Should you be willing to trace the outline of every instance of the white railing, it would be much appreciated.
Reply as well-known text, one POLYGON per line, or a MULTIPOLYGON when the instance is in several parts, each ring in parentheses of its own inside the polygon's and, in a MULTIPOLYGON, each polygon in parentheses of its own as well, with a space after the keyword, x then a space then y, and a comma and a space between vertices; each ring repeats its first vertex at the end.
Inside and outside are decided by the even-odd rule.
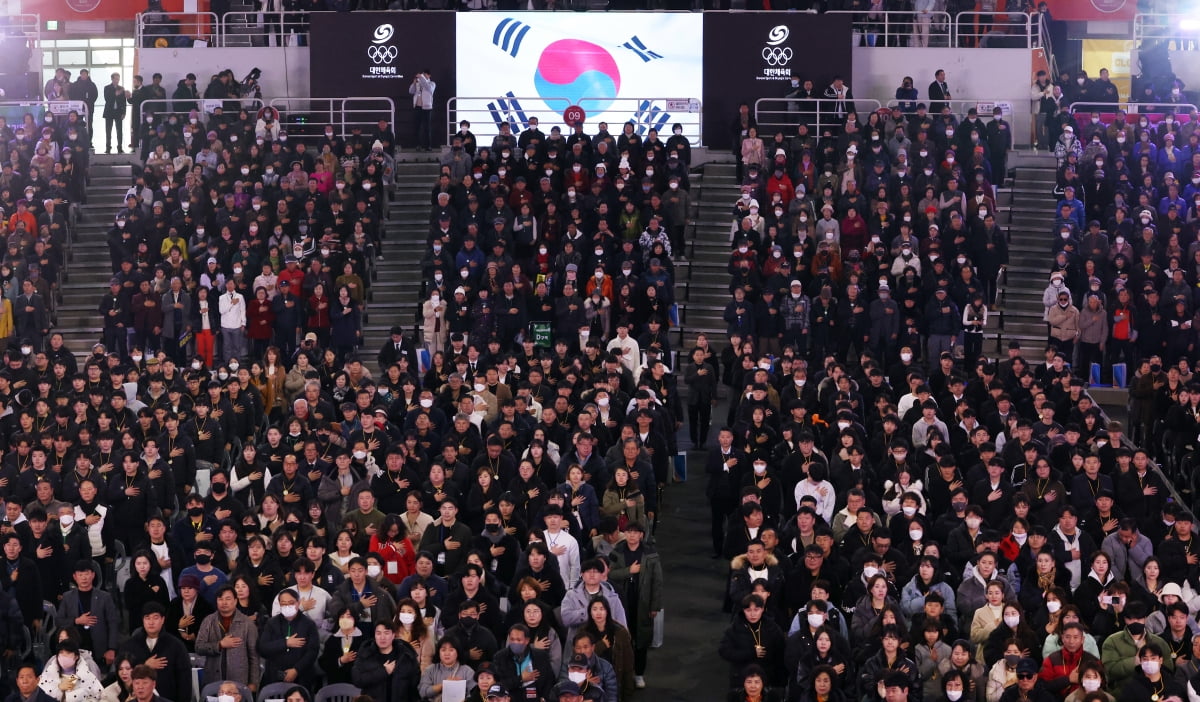
MULTIPOLYGON (((940 102, 950 106, 952 114, 961 117, 966 115, 971 108, 975 108, 981 120, 990 121, 994 108, 1000 107, 1003 116, 1013 115, 1019 107, 1024 110, 1024 105, 1028 102, 1028 98, 1018 99, 997 99, 993 98, 981 99, 965 98, 967 99, 954 99, 939 101, 925 101, 929 102, 940 102)), ((888 101, 885 105, 889 108, 899 105, 901 101, 893 99, 888 101)), ((936 121, 937 116, 941 112, 936 113, 930 110, 929 115, 936 121)))
POLYGON ((76 112, 86 123, 88 116, 87 104, 81 101, 64 100, 60 101, 30 100, 9 100, 0 102, 0 116, 5 117, 10 125, 19 125, 23 123, 25 114, 32 115, 36 124, 40 127, 43 116, 47 113, 53 114, 60 123, 65 124, 70 112, 76 112))
MULTIPOLYGON (((465 119, 471 123, 471 130, 481 144, 488 143, 499 133, 500 124, 508 122, 514 136, 529 127, 529 118, 536 117, 541 131, 548 135, 554 126, 560 127, 565 138, 574 130, 563 122, 563 112, 572 104, 565 98, 522 97, 509 94, 496 97, 472 97, 456 96, 448 99, 446 133, 448 141, 458 129, 459 122, 465 119), (532 105, 542 109, 531 109, 532 105)), ((656 129, 664 142, 674 124, 680 124, 684 133, 694 147, 702 144, 703 122, 701 101, 695 98, 632 97, 620 98, 597 98, 583 97, 577 105, 584 110, 586 125, 594 125, 602 121, 607 122, 610 133, 615 137, 621 133, 625 124, 632 121, 636 133, 644 137, 651 128, 656 129)))
POLYGON ((289 141, 314 141, 324 138, 324 125, 332 125, 339 136, 349 135, 354 127, 361 127, 364 133, 375 133, 379 119, 384 119, 395 130, 395 104, 391 98, 358 96, 341 98, 273 98, 268 105, 278 111, 280 127, 287 133, 289 141))
MULTIPOLYGON (((195 102, 199 104, 199 109, 190 101, 166 99, 154 99, 144 100, 139 106, 139 114, 135 116, 139 125, 144 125, 147 116, 153 117, 155 124, 163 123, 173 115, 179 118, 180 130, 187 121, 192 110, 196 108, 199 124, 206 127, 216 107, 224 108, 236 103, 235 115, 238 110, 243 109, 255 114, 263 107, 264 103, 260 98, 245 98, 234 100, 206 100, 202 98, 195 102)), ((230 111, 225 109, 225 115, 229 115, 230 111)))
POLYGON ((852 45, 901 47, 906 46, 912 47, 933 46, 948 47, 952 45, 953 22, 948 12, 936 12, 926 13, 907 11, 860 12, 834 9, 826 14, 852 14, 852 45))
POLYGON ((852 45, 872 47, 905 47, 938 46, 1004 48, 1031 48, 1042 44, 1042 30, 1040 17, 1021 12, 999 12, 987 13, 970 11, 957 13, 953 18, 946 12, 921 13, 909 11, 866 12, 838 10, 827 14, 852 14, 852 45), (928 38, 924 30, 928 21, 928 38))
POLYGON ((1197 50, 1200 46, 1200 19, 1194 14, 1156 13, 1139 13, 1134 16, 1134 43, 1139 46, 1146 41, 1167 43, 1169 48, 1183 50, 1197 50))
POLYGON ((195 41, 204 41, 210 46, 220 46, 220 26, 216 14, 211 12, 142 12, 135 16, 135 34, 137 48, 163 48, 178 47, 182 43, 188 47, 193 46, 195 41))
POLYGON ((1054 76, 1058 75, 1056 59, 1052 43, 1049 23, 1045 18, 1044 13, 1037 13, 1030 17, 1036 17, 1037 41, 1036 46, 1042 48, 1049 67, 1049 75, 1054 76))
POLYGON ((1169 111, 1181 116, 1186 116, 1186 112, 1191 109, 1195 109, 1196 105, 1189 103, 1141 103, 1133 102, 1103 103, 1080 101, 1071 104, 1070 108, 1071 114, 1097 112, 1102 114, 1113 113, 1123 109, 1127 114, 1145 114, 1149 116, 1158 115, 1160 119, 1169 111))
POLYGON ((34 48, 40 45, 41 33, 41 22, 39 14, 28 13, 26 14, 14 14, 0 16, 0 33, 6 41, 11 41, 20 36, 24 36, 30 43, 30 48, 34 48))
POLYGON ((222 46, 235 46, 242 38, 248 45, 261 47, 276 46, 296 46, 307 45, 309 28, 311 21, 320 21, 319 15, 333 13, 311 13, 307 11, 280 11, 272 12, 258 11, 256 12, 229 12, 222 17, 221 24, 222 46))
POLYGON ((825 128, 839 130, 845 121, 845 113, 852 108, 858 116, 858 124, 865 124, 869 113, 882 108, 880 100, 856 98, 849 102, 827 98, 811 99, 776 98, 760 98, 754 102, 754 114, 760 136, 766 137, 781 129, 790 136, 801 122, 809 125, 811 134, 819 139, 825 128), (838 110, 839 103, 846 106, 847 110, 838 110))
POLYGON ((1005 12, 989 13, 970 11, 957 13, 955 21, 955 47, 1009 48, 1033 48, 1040 30, 1035 31, 1034 21, 1029 14, 1017 12, 1005 12))

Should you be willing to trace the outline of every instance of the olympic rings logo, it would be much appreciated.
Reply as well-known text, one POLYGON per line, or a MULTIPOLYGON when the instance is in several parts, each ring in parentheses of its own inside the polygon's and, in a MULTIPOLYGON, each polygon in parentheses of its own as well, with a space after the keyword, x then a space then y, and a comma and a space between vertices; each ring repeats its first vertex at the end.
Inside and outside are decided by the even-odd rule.
POLYGON ((782 66, 787 64, 793 57, 793 52, 791 48, 787 47, 779 48, 764 47, 762 51, 762 57, 770 66, 782 66))
POLYGON ((398 49, 394 46, 371 46, 367 48, 367 56, 376 64, 390 64, 398 57, 398 49))

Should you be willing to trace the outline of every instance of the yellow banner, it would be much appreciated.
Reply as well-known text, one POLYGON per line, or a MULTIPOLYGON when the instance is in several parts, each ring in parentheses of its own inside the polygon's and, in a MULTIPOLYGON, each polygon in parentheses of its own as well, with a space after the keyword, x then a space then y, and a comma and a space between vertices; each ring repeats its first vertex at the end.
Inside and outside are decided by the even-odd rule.
POLYGON ((1110 78, 1117 87, 1122 101, 1129 100, 1131 89, 1131 52, 1133 48, 1133 42, 1129 40, 1111 39, 1083 39, 1082 44, 1082 66, 1090 78, 1095 79, 1099 77, 1100 69, 1108 68, 1110 78))

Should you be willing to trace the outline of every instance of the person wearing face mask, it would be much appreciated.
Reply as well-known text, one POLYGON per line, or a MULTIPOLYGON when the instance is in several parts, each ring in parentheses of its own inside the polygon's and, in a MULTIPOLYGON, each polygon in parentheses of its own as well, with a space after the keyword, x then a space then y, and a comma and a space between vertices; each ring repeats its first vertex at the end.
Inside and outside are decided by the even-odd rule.
POLYGON ((531 643, 532 637, 529 629, 524 623, 518 623, 511 626, 508 630, 506 645, 497 652, 493 660, 496 681, 509 690, 514 692, 513 696, 518 699, 530 699, 532 694, 537 698, 548 699, 555 681, 556 671, 552 668, 549 653, 544 649, 534 647, 531 643))
POLYGON ((1136 662, 1137 669, 1121 690, 1118 698, 1118 702, 1143 702, 1147 700, 1158 702, 1173 698, 1187 698, 1187 691, 1184 685, 1180 683, 1172 673, 1174 669, 1173 660, 1166 656, 1167 649, 1153 642, 1148 642, 1139 649, 1136 662))
POLYGON ((58 643, 55 654, 46 664, 38 681, 38 686, 42 692, 60 702, 91 702, 100 698, 103 689, 100 681, 89 665, 81 660, 81 653, 78 644, 68 638, 58 643))
POLYGON ((351 683, 351 674, 354 664, 366 641, 366 638, 352 610, 347 606, 340 611, 332 613, 335 628, 332 634, 325 642, 319 662, 322 670, 326 675, 328 684, 351 683))
MULTIPOLYGON (((1169 676, 1175 669, 1174 661, 1170 659, 1163 660, 1163 652, 1170 649, 1162 638, 1146 630, 1145 621, 1147 614, 1147 605, 1139 600, 1133 600, 1126 605, 1123 612, 1124 628, 1108 636, 1101 647, 1101 659, 1108 675, 1109 683, 1108 689, 1123 700, 1123 690, 1140 674, 1140 663, 1144 658, 1141 654, 1145 646, 1154 646, 1158 652, 1159 668, 1169 676)), ((1144 696, 1128 698, 1132 700, 1150 700, 1150 694, 1144 696)))
POLYGON ((228 581, 228 576, 222 571, 213 565, 213 559, 214 549, 209 542, 201 542, 196 545, 194 552, 194 564, 182 570, 180 577, 193 574, 198 580, 201 597, 210 605, 215 604, 216 591, 228 581))
POLYGON ((294 589, 286 589, 278 595, 279 613, 268 620, 264 626, 258 640, 258 651, 266 666, 261 680, 264 685, 276 682, 296 683, 312 689, 319 678, 316 664, 319 652, 319 632, 316 624, 308 617, 300 613, 298 595, 294 589))

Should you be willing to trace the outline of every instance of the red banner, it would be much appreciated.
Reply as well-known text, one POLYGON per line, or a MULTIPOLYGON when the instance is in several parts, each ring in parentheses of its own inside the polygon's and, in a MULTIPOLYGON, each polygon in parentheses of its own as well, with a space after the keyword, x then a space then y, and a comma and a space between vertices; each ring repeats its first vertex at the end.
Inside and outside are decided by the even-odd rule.
POLYGON ((1132 21, 1137 11, 1137 0, 1046 0, 1049 6, 1052 18, 1057 20, 1080 21, 1132 21))
MULTIPOLYGON (((19 0, 21 13, 39 14, 42 21, 53 20, 133 20, 137 13, 145 11, 148 7, 145 0, 19 0)), ((183 0, 164 0, 162 4, 164 10, 168 12, 178 12, 183 10, 183 0)), ((201 1, 198 9, 207 10, 208 1, 201 1)))

